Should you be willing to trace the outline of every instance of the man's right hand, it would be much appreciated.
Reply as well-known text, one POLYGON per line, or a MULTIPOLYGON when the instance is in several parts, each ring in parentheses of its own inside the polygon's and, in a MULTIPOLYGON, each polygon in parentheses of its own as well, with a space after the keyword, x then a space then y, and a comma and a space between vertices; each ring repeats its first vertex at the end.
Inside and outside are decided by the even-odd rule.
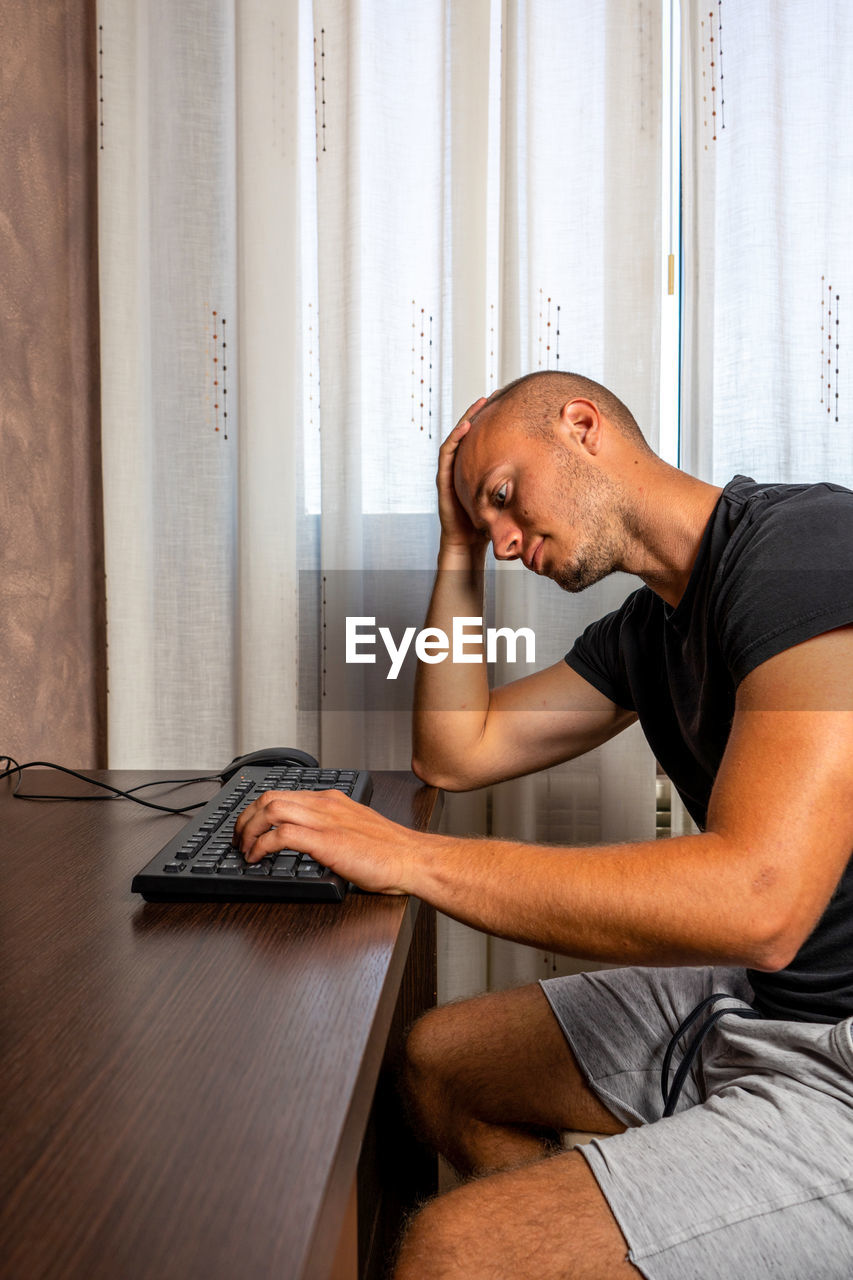
MULTIPOLYGON (((562 660, 539 672, 490 691, 486 663, 468 660, 464 662, 417 663, 413 725, 413 770, 423 780, 452 791, 475 788, 551 766, 599 745, 635 719, 635 714, 617 707, 562 660)), ((455 618, 484 617, 484 563, 489 534, 477 530, 456 495, 453 480, 458 448, 471 426, 470 418, 487 402, 482 397, 471 406, 440 448, 437 481, 441 534, 438 569, 424 626, 452 633, 455 618)))
POLYGON ((438 506, 441 529, 442 548, 446 550, 462 550, 469 552, 473 548, 484 546, 488 539, 486 534, 476 529, 465 511, 456 494, 453 481, 453 474, 456 455, 460 443, 471 426, 470 418, 486 403, 487 397, 480 397, 465 413, 440 448, 436 482, 438 491, 438 506))

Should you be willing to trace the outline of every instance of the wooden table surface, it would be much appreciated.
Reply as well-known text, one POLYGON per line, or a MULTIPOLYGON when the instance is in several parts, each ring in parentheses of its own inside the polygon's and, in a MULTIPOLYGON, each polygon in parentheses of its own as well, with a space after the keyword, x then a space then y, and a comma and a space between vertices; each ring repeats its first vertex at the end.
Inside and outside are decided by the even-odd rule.
MULTIPOLYGON (((6 1280, 110 1280, 327 1279, 348 1200, 419 906, 417 900, 352 894, 341 904, 147 904, 129 891, 132 877, 186 820, 140 809, 126 801, 81 803, 13 800, 6 781, 0 785, 0 954, 2 958, 0 1228, 0 1272, 6 1280)), ((437 794, 406 773, 376 773, 373 805, 397 821, 425 829, 431 822, 437 794)), ((66 791, 75 784, 29 772, 25 790, 66 791)), ((127 786, 155 775, 100 774, 127 786)), ((217 787, 196 783, 194 799, 208 798, 217 787)))

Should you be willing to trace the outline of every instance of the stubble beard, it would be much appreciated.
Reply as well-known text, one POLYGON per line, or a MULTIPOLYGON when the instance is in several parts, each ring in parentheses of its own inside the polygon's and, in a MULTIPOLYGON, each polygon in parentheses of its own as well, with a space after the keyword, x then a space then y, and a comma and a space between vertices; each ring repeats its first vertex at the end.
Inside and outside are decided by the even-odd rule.
POLYGON ((575 548, 572 559, 555 567, 549 575, 562 590, 575 594, 583 591, 622 568, 627 544, 627 521, 618 489, 610 478, 601 472, 583 468, 566 448, 558 446, 560 469, 566 481, 560 486, 560 495, 566 509, 581 508, 587 533, 586 540, 575 548), (583 498, 579 501, 578 490, 583 483, 583 498))
POLYGON ((551 575, 554 582, 563 590, 570 593, 580 593, 617 570, 612 561, 591 555, 585 556, 579 553, 572 564, 566 563, 558 567, 551 575))

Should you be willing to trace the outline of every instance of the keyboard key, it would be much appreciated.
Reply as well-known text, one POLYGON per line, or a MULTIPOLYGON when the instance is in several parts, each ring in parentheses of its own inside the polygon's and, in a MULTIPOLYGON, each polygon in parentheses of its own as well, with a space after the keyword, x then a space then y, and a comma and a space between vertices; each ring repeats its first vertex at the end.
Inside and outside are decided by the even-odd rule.
POLYGON ((299 855, 295 854, 284 854, 276 857, 273 864, 273 870, 277 872, 287 871, 292 872, 299 860, 299 855))
POLYGON ((163 870, 167 873, 173 874, 183 871, 186 865, 186 862, 170 862, 165 864, 163 870))

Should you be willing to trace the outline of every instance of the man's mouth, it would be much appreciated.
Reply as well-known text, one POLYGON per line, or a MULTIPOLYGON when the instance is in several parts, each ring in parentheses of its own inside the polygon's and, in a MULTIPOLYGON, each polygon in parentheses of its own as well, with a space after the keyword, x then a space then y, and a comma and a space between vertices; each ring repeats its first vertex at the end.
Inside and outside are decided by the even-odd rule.
POLYGON ((544 544, 544 538, 539 541, 526 563, 526 567, 538 574, 541 573, 542 565, 542 555, 544 544))

